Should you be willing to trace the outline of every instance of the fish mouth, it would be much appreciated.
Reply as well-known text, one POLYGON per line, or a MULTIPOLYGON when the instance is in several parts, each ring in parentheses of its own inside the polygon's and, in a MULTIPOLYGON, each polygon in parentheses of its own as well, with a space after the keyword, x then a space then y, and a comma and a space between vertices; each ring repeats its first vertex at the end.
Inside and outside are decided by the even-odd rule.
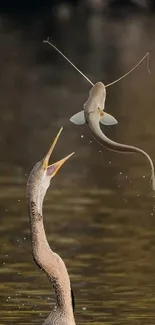
POLYGON ((73 152, 60 160, 54 163, 49 165, 49 160, 57 143, 58 140, 63 129, 63 127, 62 126, 55 138, 50 148, 43 161, 43 167, 46 172, 48 176, 50 176, 54 177, 58 171, 62 166, 74 153, 75 152, 73 152))

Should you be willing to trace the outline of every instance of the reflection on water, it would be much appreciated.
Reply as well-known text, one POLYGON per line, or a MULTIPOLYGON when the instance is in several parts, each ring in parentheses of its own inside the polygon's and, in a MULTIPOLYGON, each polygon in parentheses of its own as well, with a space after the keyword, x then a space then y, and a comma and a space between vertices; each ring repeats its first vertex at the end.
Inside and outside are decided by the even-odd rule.
POLYGON ((61 49, 94 81, 103 80, 107 83, 129 70, 148 50, 152 51, 151 64, 152 75, 148 75, 145 64, 123 81, 108 89, 106 108, 120 123, 115 127, 104 129, 108 136, 115 140, 139 146, 150 154, 155 161, 154 144, 155 131, 154 126, 155 113, 154 72, 155 67, 154 52, 154 20, 149 17, 131 17, 120 21, 92 15, 86 19, 82 17, 74 19, 71 26, 68 22, 57 25, 57 29, 53 28, 54 22, 49 23, 49 16, 44 28, 38 17, 31 25, 19 25, 1 17, 0 27, 0 41, 2 45, 0 51, 0 97, 1 101, 0 138, 1 161, 0 166, 0 202, 1 224, 0 230, 1 264, 0 302, 2 307, 0 318, 2 324, 41 324, 49 313, 53 305, 52 288, 46 277, 34 264, 31 254, 26 196, 26 183, 29 171, 34 163, 43 157, 60 126, 65 127, 53 158, 58 159, 75 150, 76 154, 63 168, 57 177, 53 180, 45 202, 45 226, 50 244, 64 259, 70 274, 76 298, 76 315, 77 323, 134 324, 155 324, 154 304, 155 300, 155 220, 154 205, 155 193, 151 191, 149 166, 144 157, 121 155, 106 151, 93 140, 86 127, 78 127, 69 123, 69 117, 80 110, 91 86, 50 48, 40 41, 50 34, 61 49))

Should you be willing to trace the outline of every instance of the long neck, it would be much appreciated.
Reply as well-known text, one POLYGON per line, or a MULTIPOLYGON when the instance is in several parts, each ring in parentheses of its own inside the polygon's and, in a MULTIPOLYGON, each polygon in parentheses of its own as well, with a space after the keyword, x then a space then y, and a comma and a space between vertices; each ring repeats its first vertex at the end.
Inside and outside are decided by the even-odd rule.
POLYGON ((47 240, 44 227, 43 220, 43 215, 39 212, 42 211, 42 202, 41 205, 41 210, 39 207, 39 187, 35 188, 30 185, 28 188, 28 198, 29 210, 30 226, 32 246, 33 256, 36 263, 40 268, 44 270, 50 281, 51 281, 55 291, 57 308, 59 308, 61 312, 67 314, 71 318, 73 317, 73 313, 71 293, 71 289, 69 276, 65 265, 63 261, 60 256, 53 252, 50 247, 47 240))
POLYGON ((154 167, 153 162, 149 155, 144 151, 143 150, 136 147, 124 144, 118 143, 110 139, 101 131, 100 126, 98 121, 96 121, 92 113, 89 117, 88 125, 91 132, 94 138, 103 146, 110 150, 122 153, 137 153, 141 154, 146 157, 150 164, 151 170, 151 172, 152 186, 155 191, 155 182, 154 167))

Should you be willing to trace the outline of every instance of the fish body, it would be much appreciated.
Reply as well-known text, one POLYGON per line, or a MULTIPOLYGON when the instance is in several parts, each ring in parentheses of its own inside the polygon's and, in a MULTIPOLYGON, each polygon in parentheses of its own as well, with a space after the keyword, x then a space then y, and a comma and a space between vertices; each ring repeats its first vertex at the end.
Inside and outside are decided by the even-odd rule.
POLYGON ((87 124, 90 131, 93 136, 101 145, 110 150, 115 151, 121 153, 137 153, 141 154, 147 158, 150 164, 152 176, 151 177, 152 183, 152 187, 155 191, 155 175, 153 162, 149 155, 146 152, 139 148, 129 145, 118 143, 108 138, 102 131, 100 127, 100 122, 104 125, 114 125, 118 123, 116 119, 111 115, 104 112, 105 103, 106 95, 106 88, 102 82, 97 82, 92 88, 89 93, 89 97, 83 106, 83 111, 81 111, 70 118, 70 121, 77 125, 81 125, 85 123, 87 124))
POLYGON ((152 175, 151 180, 152 178, 152 186, 155 191, 155 175, 153 162, 149 155, 144 151, 140 149, 133 146, 117 143, 111 140, 101 131, 100 127, 100 123, 107 125, 114 125, 118 123, 116 119, 111 115, 105 112, 104 111, 105 102, 106 96, 106 87, 108 87, 122 79, 126 76, 137 67, 145 58, 149 56, 149 52, 140 60, 138 64, 123 76, 105 86, 102 82, 98 82, 95 84, 80 70, 55 46, 47 39, 46 43, 50 44, 62 57, 72 65, 74 69, 78 71, 93 87, 90 91, 88 99, 83 107, 84 109, 70 118, 70 121, 75 124, 82 125, 86 122, 92 134, 99 143, 103 146, 111 150, 116 151, 122 153, 124 152, 129 153, 139 153, 146 157, 150 163, 152 175))

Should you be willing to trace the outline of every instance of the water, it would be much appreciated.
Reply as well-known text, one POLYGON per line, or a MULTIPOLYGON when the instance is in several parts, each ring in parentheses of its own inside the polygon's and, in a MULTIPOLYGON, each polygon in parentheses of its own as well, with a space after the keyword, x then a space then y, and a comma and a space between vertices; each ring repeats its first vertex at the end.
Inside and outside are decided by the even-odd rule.
POLYGON ((154 83, 155 79, 154 40, 154 17, 132 15, 121 20, 94 15, 86 18, 82 16, 76 17, 71 21, 53 22, 47 14, 34 18, 29 23, 1 17, 0 24, 0 95, 1 105, 0 134, 0 211, 1 219, 0 234, 1 260, 0 295, 0 324, 41 324, 48 315, 53 305, 54 299, 51 286, 46 277, 32 261, 26 195, 26 181, 33 164, 44 156, 59 128, 63 125, 64 129, 54 153, 54 162, 73 151, 77 154, 69 160, 52 182, 44 203, 44 214, 46 231, 51 247, 61 255, 67 265, 75 295, 75 314, 77 323, 114 324, 155 324, 154 303, 155 299, 155 194, 151 189, 149 163, 139 155, 120 155, 103 149, 92 138, 85 126, 79 127, 69 123, 69 117, 80 110, 91 86, 49 47, 40 41, 50 35, 55 42, 93 81, 103 80, 107 83, 120 76, 136 64, 148 50, 152 52, 150 68, 153 74, 148 75, 145 63, 126 79, 108 89, 106 110, 115 116, 119 122, 118 126, 105 128, 106 135, 117 141, 135 145, 147 151, 155 162, 154 142, 155 134, 154 122, 155 116, 154 110, 155 102, 154 83))

